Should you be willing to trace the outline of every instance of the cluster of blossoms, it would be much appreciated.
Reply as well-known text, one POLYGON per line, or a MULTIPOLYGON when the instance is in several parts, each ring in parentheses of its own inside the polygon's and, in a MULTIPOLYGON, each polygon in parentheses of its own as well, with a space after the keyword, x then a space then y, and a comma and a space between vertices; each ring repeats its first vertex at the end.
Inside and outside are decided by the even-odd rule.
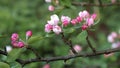
MULTIPOLYGON (((48 5, 48 10, 50 11, 54 11, 55 9, 55 8, 52 4, 51 6, 52 0, 45 0, 46 3, 50 3, 49 7, 48 5)), ((57 0, 53 0, 56 5, 59 4, 59 1, 57 0)))
MULTIPOLYGON (((120 40, 120 35, 115 32, 111 32, 108 36, 108 42, 112 43, 112 44, 111 48, 116 48, 120 47, 120 43, 119 38, 120 40)), ((111 53, 109 54, 104 54, 104 58, 105 56, 106 58, 113 55, 115 53, 111 53)))
POLYGON ((84 11, 79 12, 79 14, 76 18, 71 20, 71 23, 74 25, 81 23, 82 23, 82 30, 86 30, 86 29, 94 24, 94 20, 96 19, 97 15, 95 13, 91 15, 90 14, 88 11, 84 10, 84 11))
MULTIPOLYGON (((11 42, 12 46, 17 48, 21 48, 25 46, 25 44, 20 38, 19 40, 19 35, 17 33, 13 33, 11 37, 11 42)), ((27 41, 29 37, 30 38, 32 35, 32 31, 27 31, 26 34, 26 39, 27 41)))
POLYGON ((120 47, 120 39, 119 41, 120 37, 119 38, 120 35, 120 34, 119 34, 115 32, 110 32, 112 33, 108 35, 108 42, 112 43, 112 48, 115 48, 120 47))
POLYGON ((45 32, 49 32, 48 33, 52 31, 57 34, 61 33, 62 31, 61 27, 65 27, 69 24, 75 25, 79 23, 82 23, 82 28, 81 26, 82 30, 85 30, 94 24, 94 20, 95 20, 97 15, 95 14, 90 15, 85 9, 84 11, 80 12, 79 11, 79 16, 78 16, 74 19, 71 20, 71 18, 67 16, 61 16, 61 23, 62 21, 61 25, 62 24, 61 26, 58 25, 60 21, 59 17, 55 14, 53 16, 52 14, 49 21, 47 21, 47 24, 45 26, 45 32))

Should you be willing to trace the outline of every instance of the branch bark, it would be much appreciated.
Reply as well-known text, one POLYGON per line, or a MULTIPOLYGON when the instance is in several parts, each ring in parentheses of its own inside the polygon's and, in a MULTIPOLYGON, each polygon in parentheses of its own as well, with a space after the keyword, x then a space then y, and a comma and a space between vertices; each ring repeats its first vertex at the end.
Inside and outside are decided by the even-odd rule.
POLYGON ((99 4, 96 4, 84 2, 72 2, 72 5, 79 6, 93 6, 102 7, 113 6, 117 6, 118 5, 119 7, 120 3, 120 2, 112 3, 99 4))
POLYGON ((71 55, 62 56, 56 57, 43 58, 39 59, 37 58, 25 60, 20 59, 16 59, 16 61, 22 65, 24 65, 34 62, 50 62, 63 60, 63 61, 75 58, 80 57, 89 57, 96 56, 104 54, 107 54, 115 52, 119 52, 120 50, 120 46, 119 48, 109 49, 98 51, 97 50, 95 55, 93 52, 85 53, 81 54, 83 53, 71 55))

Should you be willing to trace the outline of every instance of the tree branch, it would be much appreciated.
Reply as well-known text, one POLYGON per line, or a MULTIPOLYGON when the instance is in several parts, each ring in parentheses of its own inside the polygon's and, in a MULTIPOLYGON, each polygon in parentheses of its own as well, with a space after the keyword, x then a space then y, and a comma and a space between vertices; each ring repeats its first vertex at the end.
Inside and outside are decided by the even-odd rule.
POLYGON ((120 2, 112 3, 100 4, 95 4, 84 2, 72 2, 72 5, 79 6, 93 6, 102 7, 113 6, 117 6, 118 5, 119 7, 120 3, 120 2))
POLYGON ((120 51, 120 47, 118 48, 110 49, 98 51, 97 50, 95 55, 93 52, 85 53, 81 54, 83 53, 79 54, 77 54, 64 56, 55 57, 45 58, 38 59, 38 58, 26 60, 18 59, 16 59, 17 62, 24 66, 24 65, 34 62, 50 62, 62 60, 64 61, 67 60, 74 58, 81 57, 89 57, 96 56, 104 54, 108 54, 114 52, 119 52, 120 51))

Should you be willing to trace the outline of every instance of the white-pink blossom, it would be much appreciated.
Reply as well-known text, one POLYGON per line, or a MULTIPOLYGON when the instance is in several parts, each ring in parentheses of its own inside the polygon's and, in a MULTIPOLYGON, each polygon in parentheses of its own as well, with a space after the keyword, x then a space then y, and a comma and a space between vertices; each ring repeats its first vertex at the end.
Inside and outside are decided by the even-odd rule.
POLYGON ((114 42, 116 43, 112 43, 112 48, 116 48, 120 47, 120 42, 114 42))
POLYGON ((94 22, 93 18, 88 18, 86 21, 87 25, 90 26, 94 24, 94 22))
POLYGON ((49 24, 46 24, 45 27, 45 32, 49 32, 48 33, 52 30, 53 26, 49 24))
POLYGON ((54 26, 58 24, 59 22, 59 18, 55 13, 53 16, 52 14, 50 18, 52 19, 47 22, 51 25, 55 25, 54 26))
POLYGON ((61 27, 57 25, 55 26, 53 26, 53 32, 57 34, 60 34, 62 31, 61 27))
POLYGON ((50 66, 51 65, 47 64, 42 67, 44 68, 50 68, 50 66))
POLYGON ((112 42, 114 42, 116 37, 117 37, 117 33, 116 32, 112 32, 109 36, 108 34, 108 42, 114 43, 112 42))
POLYGON ((51 3, 51 0, 45 0, 46 3, 51 3))
POLYGON ((79 16, 84 19, 88 18, 90 15, 88 11, 84 10, 85 11, 79 12, 79 16))
POLYGON ((48 8, 49 11, 54 11, 55 9, 56 8, 52 5, 49 5, 48 8))
POLYGON ((74 48, 76 52, 80 52, 82 49, 80 45, 75 45, 74 48))
POLYGON ((64 26, 67 26, 70 22, 71 18, 67 16, 61 16, 61 20, 64 26))

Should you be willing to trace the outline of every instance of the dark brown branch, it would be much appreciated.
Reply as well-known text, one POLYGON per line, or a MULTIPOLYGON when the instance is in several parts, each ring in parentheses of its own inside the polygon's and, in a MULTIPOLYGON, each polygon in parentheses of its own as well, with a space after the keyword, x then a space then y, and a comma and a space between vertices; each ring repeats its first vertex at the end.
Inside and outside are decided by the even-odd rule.
POLYGON ((7 52, 5 51, 0 50, 0 54, 6 55, 7 57, 7 52))
POLYGON ((77 53, 73 47, 72 41, 65 38, 63 31, 61 34, 62 35, 62 39, 64 42, 65 43, 69 46, 74 54, 78 54, 77 53))
POLYGON ((87 33, 88 34, 86 38, 88 44, 92 51, 96 54, 96 50, 92 45, 90 42, 88 35, 89 36, 88 30, 87 33))
POLYGON ((72 2, 73 5, 78 6, 96 6, 100 7, 113 6, 118 5, 119 7, 120 3, 120 2, 112 3, 100 4, 95 4, 84 2, 72 2))
POLYGON ((115 52, 119 52, 120 51, 120 47, 118 48, 110 49, 98 51, 97 50, 95 55, 93 52, 92 52, 80 54, 77 54, 64 56, 55 57, 45 58, 38 59, 38 58, 26 60, 18 59, 15 60, 22 65, 24 65, 34 62, 49 62, 62 60, 65 61, 63 60, 68 60, 73 58, 82 57, 89 57, 96 56, 104 54, 107 54, 115 52))

